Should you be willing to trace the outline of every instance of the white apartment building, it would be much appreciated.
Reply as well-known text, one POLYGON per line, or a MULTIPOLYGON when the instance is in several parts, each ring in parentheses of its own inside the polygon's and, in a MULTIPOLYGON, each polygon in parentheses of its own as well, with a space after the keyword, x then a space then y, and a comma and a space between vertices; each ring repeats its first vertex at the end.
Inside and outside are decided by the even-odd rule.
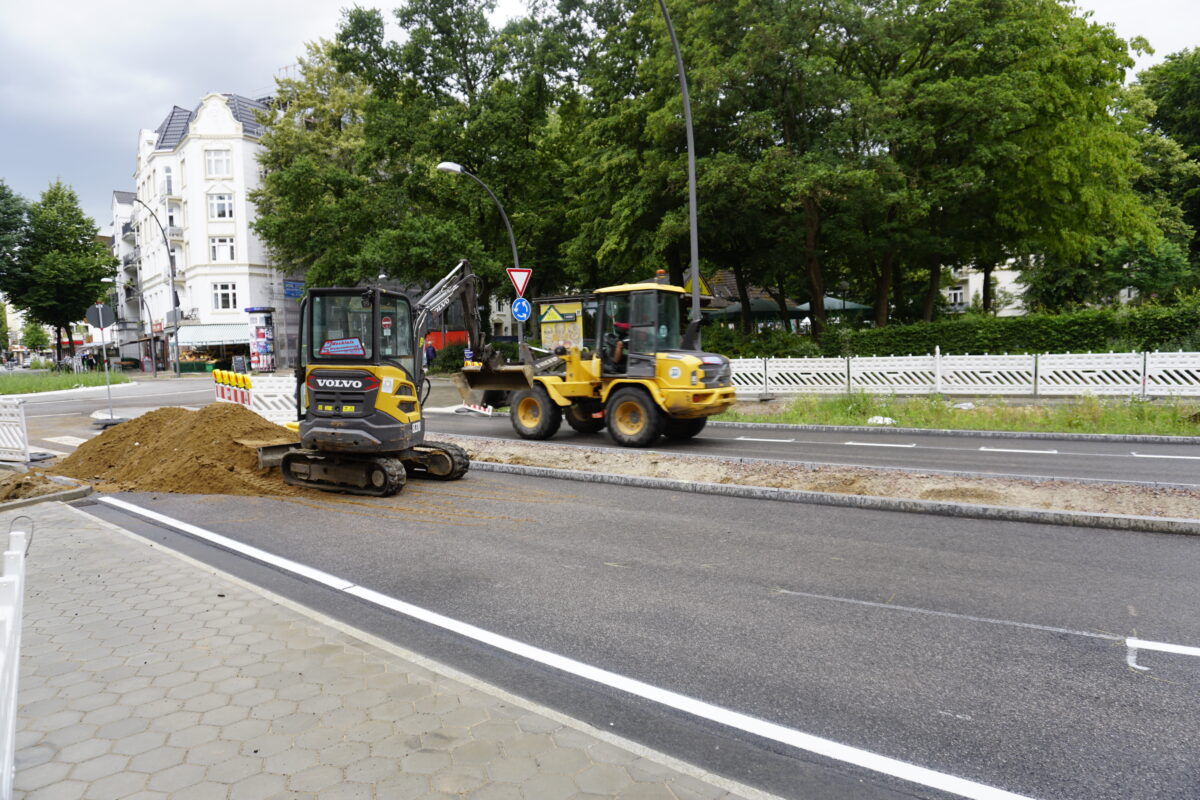
MULTIPOLYGON (((1021 271, 1014 269, 997 268, 992 271, 992 278, 994 282, 993 300, 997 308, 996 315, 1001 317, 1012 316, 1021 316, 1027 313, 1021 300, 1025 287, 1017 281, 1021 271)), ((952 269, 954 284, 943 290, 952 312, 959 313, 966 311, 975 301, 982 302, 984 281, 984 272, 968 267, 952 269)))
POLYGON ((175 106, 156 129, 139 131, 133 192, 114 191, 112 207, 114 253, 121 263, 115 288, 118 322, 115 328, 122 356, 145 362, 151 352, 157 352, 160 369, 172 362, 168 349, 173 327, 177 324, 180 352, 229 345, 232 352, 250 344, 252 308, 275 307, 276 364, 284 367, 294 344, 284 332, 295 329, 297 287, 271 266, 265 247, 250 228, 255 209, 247 194, 259 185, 260 169, 256 159, 262 127, 254 115, 268 109, 264 102, 231 94, 209 93, 193 111, 175 106), (167 248, 174 257, 173 276, 167 248))

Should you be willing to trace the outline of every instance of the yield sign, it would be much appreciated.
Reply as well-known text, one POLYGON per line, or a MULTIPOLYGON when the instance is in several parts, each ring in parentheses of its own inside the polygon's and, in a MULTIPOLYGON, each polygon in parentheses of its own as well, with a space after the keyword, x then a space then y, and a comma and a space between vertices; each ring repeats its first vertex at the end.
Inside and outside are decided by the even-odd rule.
POLYGON ((506 270, 515 289, 518 297, 522 297, 527 286, 532 270, 528 268, 517 268, 513 267, 506 270))

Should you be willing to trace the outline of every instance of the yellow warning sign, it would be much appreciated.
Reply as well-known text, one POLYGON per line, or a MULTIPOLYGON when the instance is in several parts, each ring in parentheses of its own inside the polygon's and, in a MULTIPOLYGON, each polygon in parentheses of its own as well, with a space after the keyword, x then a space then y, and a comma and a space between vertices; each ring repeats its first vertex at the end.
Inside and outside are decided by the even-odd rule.
POLYGON ((540 335, 543 346, 550 347, 561 345, 567 347, 582 347, 583 334, 582 315, 582 302, 560 302, 541 306, 539 310, 540 335))
MULTIPOLYGON (((699 276, 699 289, 701 295, 712 296, 712 292, 706 281, 704 280, 703 276, 699 276)), ((690 294, 692 290, 692 282, 690 276, 684 285, 685 292, 690 294)))

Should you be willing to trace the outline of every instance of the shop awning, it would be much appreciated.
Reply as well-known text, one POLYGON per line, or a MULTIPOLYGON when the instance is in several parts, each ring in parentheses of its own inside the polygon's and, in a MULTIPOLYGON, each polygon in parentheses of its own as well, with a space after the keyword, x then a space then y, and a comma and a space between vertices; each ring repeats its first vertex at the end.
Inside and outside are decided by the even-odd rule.
POLYGON ((229 344, 249 344, 250 330, 247 323, 225 323, 223 324, 189 325, 181 326, 178 330, 178 343, 180 347, 190 347, 229 344))

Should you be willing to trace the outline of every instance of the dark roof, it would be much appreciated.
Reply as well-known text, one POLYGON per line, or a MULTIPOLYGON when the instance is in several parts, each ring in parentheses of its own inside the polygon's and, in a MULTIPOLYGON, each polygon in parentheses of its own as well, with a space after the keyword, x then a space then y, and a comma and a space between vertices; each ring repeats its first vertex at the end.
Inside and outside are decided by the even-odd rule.
POLYGON ((187 133, 189 124, 194 114, 190 111, 175 105, 156 131, 159 135, 155 145, 155 150, 172 149, 177 146, 187 133))
POLYGON ((243 126, 244 133, 251 136, 258 137, 263 133, 263 126, 256 120, 256 112, 269 110, 266 104, 258 100, 253 100, 237 94, 225 94, 228 104, 233 115, 243 126))
POLYGON ((114 190, 113 194, 118 203, 123 204, 131 205, 134 201, 136 194, 132 192, 118 190, 114 190))
MULTIPOLYGON (((191 121, 195 116, 197 111, 189 111, 178 106, 174 106, 168 115, 156 130, 159 135, 155 146, 156 150, 174 149, 187 134, 191 121)), ((256 111, 269 111, 268 105, 263 100, 254 100, 240 95, 227 93, 223 94, 235 119, 242 124, 244 133, 257 138, 263 134, 263 126, 256 120, 256 111)))

